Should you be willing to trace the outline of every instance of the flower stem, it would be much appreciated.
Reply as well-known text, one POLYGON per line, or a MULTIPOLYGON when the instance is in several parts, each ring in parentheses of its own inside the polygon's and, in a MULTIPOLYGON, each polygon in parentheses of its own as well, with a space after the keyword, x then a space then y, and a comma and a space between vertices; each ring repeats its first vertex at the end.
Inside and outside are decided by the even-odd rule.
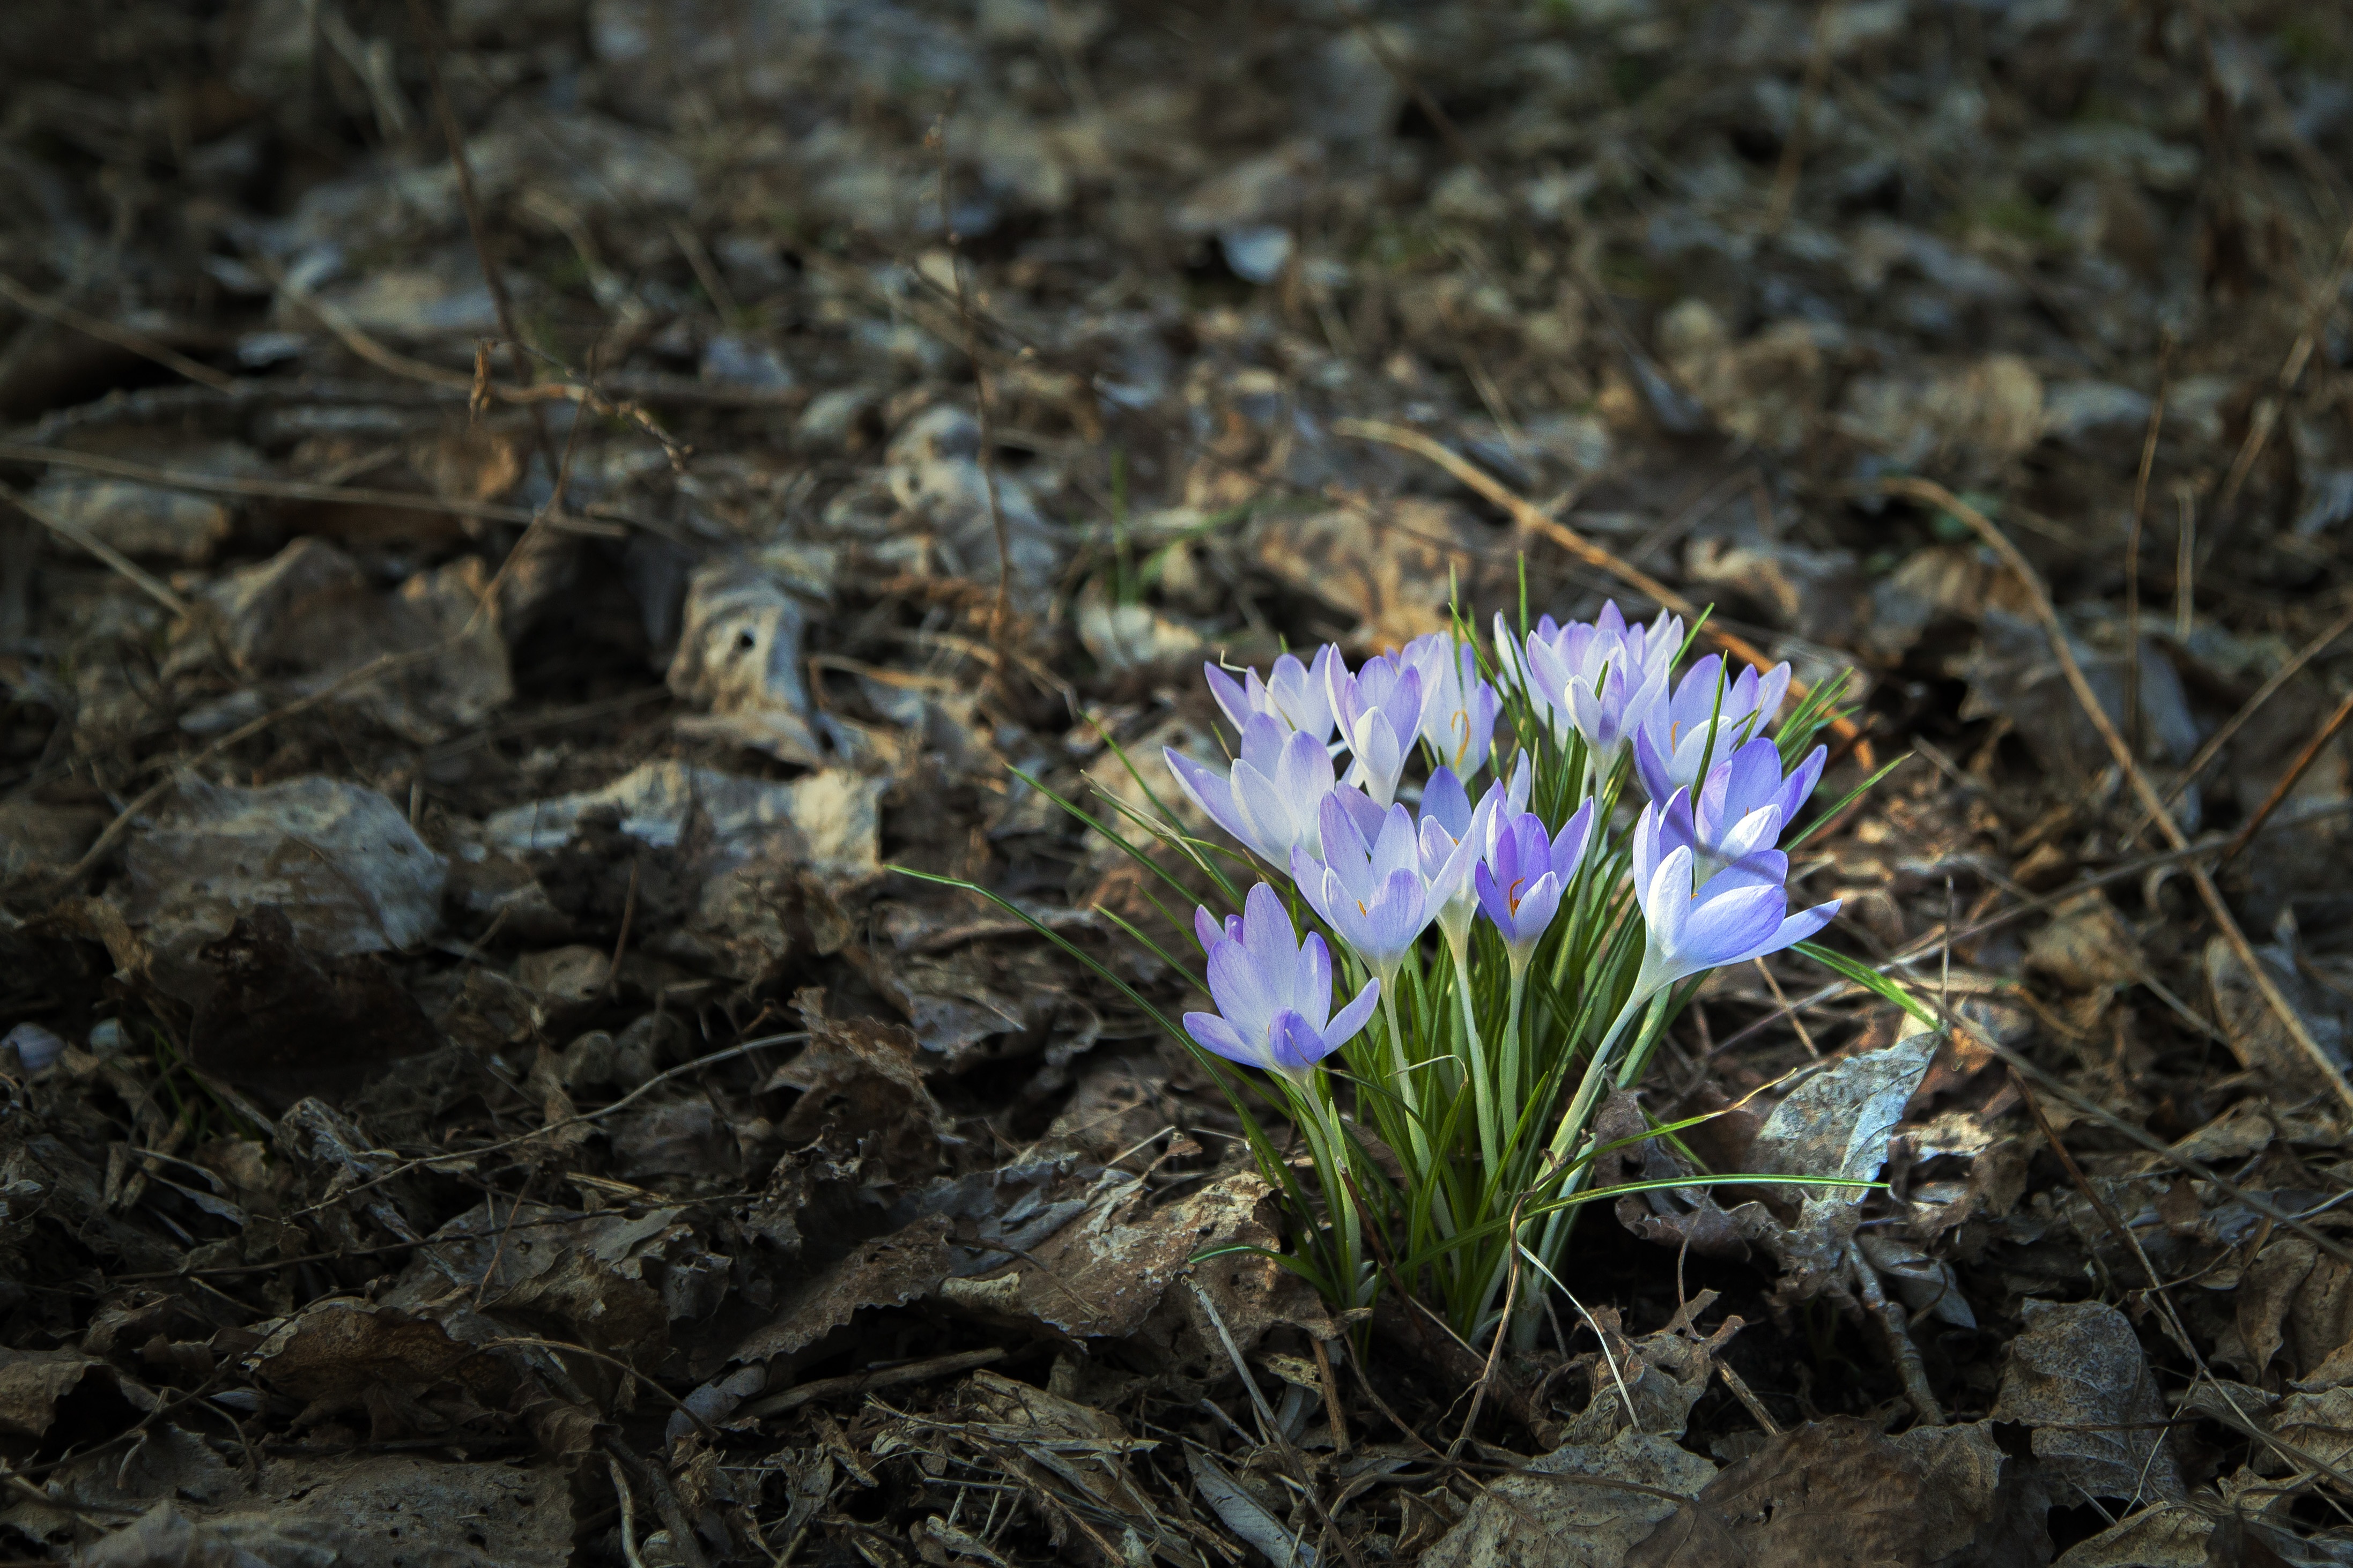
POLYGON ((1395 969, 1381 977, 1379 1005, 1389 1041, 1395 1090, 1405 1106, 1407 1132, 1415 1163, 1417 1180, 1424 1178, 1430 1169, 1427 1131, 1420 1116, 1418 1080, 1406 1053, 1403 1035, 1398 1021, 1395 995, 1395 969))
POLYGON ((1650 1015, 1619 1072, 1619 1087, 1630 1088, 1641 1079, 1662 1033, 1667 1009, 1666 1004, 1672 987, 1662 991, 1652 1003, 1650 1015))
POLYGON ((1338 1285, 1350 1306, 1356 1305, 1364 1282, 1362 1226, 1349 1176, 1346 1137, 1327 1084, 1298 1084, 1293 1099, 1299 1129, 1308 1141, 1333 1222, 1338 1245, 1338 1285))
POLYGON ((1468 931, 1458 936, 1449 931, 1446 937, 1454 965, 1457 995, 1465 1036, 1481 1146, 1482 1181, 1493 1182, 1500 1170, 1500 1152, 1492 1067, 1476 1024, 1468 952, 1468 931))
MULTIPOLYGON (((1557 1170, 1567 1162, 1574 1146, 1587 1139, 1589 1122, 1603 1084, 1607 1081, 1609 1054, 1622 1033, 1651 997, 1638 993, 1630 996, 1592 1053, 1579 1087, 1560 1121, 1547 1151, 1546 1167, 1557 1170)), ((1554 1268, 1556 1252, 1567 1229, 1570 1209, 1561 1206, 1546 1215, 1534 1254, 1548 1270, 1554 1268)), ((1510 1327, 1515 1350, 1533 1350, 1538 1320, 1535 1308, 1541 1292, 1532 1290, 1523 1296, 1523 1309, 1510 1327)), ((1556 1195, 1565 1198, 1578 1191, 1590 1169, 1589 1161, 1567 1173, 1556 1195)))
POLYGON ((1506 1115, 1512 1115, 1515 1121, 1525 1048, 1522 1035, 1523 1009, 1527 972, 1532 951, 1527 952, 1515 949, 1511 952, 1507 1016, 1503 1045, 1499 1101, 1506 1115))

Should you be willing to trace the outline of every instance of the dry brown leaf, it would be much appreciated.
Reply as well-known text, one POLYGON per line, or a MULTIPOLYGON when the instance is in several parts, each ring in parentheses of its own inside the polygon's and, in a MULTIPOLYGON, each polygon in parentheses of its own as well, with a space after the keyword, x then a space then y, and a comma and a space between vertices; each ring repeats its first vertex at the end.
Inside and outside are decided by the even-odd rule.
POLYGON ((919 1221, 891 1236, 858 1245, 848 1256, 818 1271, 779 1302, 771 1321, 737 1343, 731 1359, 748 1363, 794 1353, 849 1321, 860 1308, 899 1306, 932 1293, 953 1268, 952 1228, 947 1220, 934 1216, 919 1221))
POLYGON ((2164 1436, 2167 1413, 2141 1345, 2125 1314, 2104 1302, 2025 1302, 2023 1331, 2010 1342, 2001 1388, 1990 1418, 2033 1426, 2031 1451, 2050 1466, 2055 1483, 2074 1499, 2179 1501, 2187 1494, 2179 1468, 2164 1436))
POLYGON ((1566 1445, 1528 1462, 1525 1471, 1490 1482, 1455 1526, 1422 1555, 1422 1568, 1619 1568, 1628 1551, 1677 1508, 1673 1497, 1694 1497, 1715 1475, 1715 1466, 1665 1437, 1626 1429, 1600 1446, 1566 1445))
POLYGON ((2128 983, 2142 973, 2145 964, 2138 940, 2101 891, 2093 890, 2058 905, 2051 921, 2030 940, 2026 961, 2029 968, 2046 974, 2071 990, 2088 990, 2128 983))
POLYGON ((1393 647, 1447 626, 1447 605, 1457 584, 1464 603, 1488 603, 1501 584, 1482 560, 1486 545, 1476 526, 1453 507, 1416 498, 1398 498, 1306 516, 1271 511, 1253 531, 1250 546, 1259 564, 1292 588, 1358 618, 1351 638, 1368 647, 1393 647))
POLYGON ((325 1568, 343 1556, 331 1542, 335 1537, 314 1521, 293 1521, 282 1526, 252 1514, 231 1519, 192 1521, 167 1500, 74 1554, 75 1568, 325 1568))
POLYGON ((1626 1568, 1813 1568, 1831 1563, 1933 1568, 2041 1568, 2051 1552, 2042 1521, 2048 1503, 2030 1473, 2001 1452, 1987 1425, 1916 1428, 1891 1440, 1862 1421, 1843 1417, 1810 1424, 1771 1438, 1761 1451, 1730 1467, 1625 1555, 1626 1568))
POLYGON ((40 1439, 55 1418, 58 1404, 71 1393, 88 1373, 103 1364, 90 1357, 71 1350, 23 1351, 0 1348, 0 1439, 40 1439))

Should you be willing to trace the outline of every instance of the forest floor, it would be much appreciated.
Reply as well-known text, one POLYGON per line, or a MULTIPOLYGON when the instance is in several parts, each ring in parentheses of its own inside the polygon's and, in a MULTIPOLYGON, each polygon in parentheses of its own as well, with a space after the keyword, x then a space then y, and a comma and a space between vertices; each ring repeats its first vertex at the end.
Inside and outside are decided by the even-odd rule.
POLYGON ((0 1559, 143 1568, 805 1564, 2215 1564, 2353 1561, 2353 10, 2281 0, 1535 0, 1150 4, 1144 0, 16 0, 0 92, 0 1559), (1855 701, 1820 799, 1907 759, 1799 857, 1803 888, 1844 906, 1825 941, 1911 988, 1940 1018, 1926 1078, 1871 1124, 1863 1064, 1908 1033, 1900 1009, 1795 953, 1715 976, 1672 1033, 1645 1094, 1659 1113, 1721 1108, 1707 1150, 1734 1170, 1778 1103, 1885 1188, 1703 1226, 1670 1200, 1587 1212, 1550 1332, 1524 1358, 1342 1322, 1262 1258, 1282 1222, 1209 1077, 1071 952, 996 906, 891 868, 977 881, 1166 1006, 1187 985, 1119 932, 1140 874, 1053 801, 1139 800, 1163 747, 1219 752, 1201 668, 1335 639, 1357 658, 1469 614, 1650 612, 1668 594, 1855 701))

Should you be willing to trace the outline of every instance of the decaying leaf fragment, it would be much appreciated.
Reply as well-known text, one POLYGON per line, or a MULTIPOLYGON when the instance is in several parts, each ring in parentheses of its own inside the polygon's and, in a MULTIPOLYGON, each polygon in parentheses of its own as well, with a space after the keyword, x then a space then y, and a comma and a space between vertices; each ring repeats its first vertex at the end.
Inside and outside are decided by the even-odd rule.
POLYGON ((56 1416, 58 1406, 90 1373, 97 1372, 103 1377, 110 1369, 91 1357, 69 1350, 25 1351, 0 1349, 0 1445, 26 1440, 26 1447, 42 1437, 56 1416))
POLYGON ((326 1531, 298 1523, 282 1530, 255 1514, 220 1520, 192 1521, 166 1500, 75 1555, 76 1568, 325 1568, 341 1558, 326 1531))
POLYGON ((1987 1424, 1915 1428, 1892 1439, 1859 1419, 1839 1416, 1774 1436, 1761 1451, 1727 1468, 1625 1555, 1626 1568, 1813 1568, 1821 1563, 1905 1564, 1909 1568, 2027 1568, 2048 1561, 2050 1546, 2042 1520, 2050 1503, 2032 1476, 2001 1451, 1987 1424))
POLYGON ((1120 1568, 1155 1557, 1190 1568, 1206 1563, 1197 1547, 1169 1529, 1134 1477, 1129 1456, 1156 1448, 1156 1440, 1134 1437, 1114 1416, 1052 1393, 986 1371, 975 1373, 964 1394, 970 1418, 954 1427, 954 1437, 1018 1479, 1044 1515, 1052 1543, 1070 1560, 1101 1568, 1120 1568))
POLYGON ((1272 1247, 1278 1237, 1264 1207, 1271 1192, 1255 1171, 1232 1172, 1189 1195, 1157 1209, 1145 1207, 1142 1184, 1124 1172, 1107 1171, 1085 1214, 1065 1224, 1027 1257, 997 1276, 952 1282, 944 1293, 953 1301, 1008 1320, 1084 1339, 1140 1338, 1160 1350, 1224 1361, 1217 1330, 1193 1293, 1169 1288, 1189 1271, 1236 1342, 1247 1352, 1277 1322, 1324 1321, 1321 1306, 1297 1278, 1256 1254, 1229 1252, 1194 1266, 1195 1255, 1220 1247, 1272 1247))
MULTIPOLYGON (((1523 1472, 1491 1482, 1452 1529, 1421 1556, 1422 1568, 1618 1568, 1630 1549, 1676 1510, 1675 1497, 1694 1498, 1716 1474, 1716 1466, 1664 1436, 1626 1428, 1600 1446, 1568 1444, 1530 1461, 1523 1472)), ((1597 1401, 1615 1397, 1607 1388, 1597 1394, 1597 1401)))
POLYGON ((2011 1343, 1992 1420, 2022 1423, 2033 1427, 2032 1452, 2048 1464, 2060 1488, 2079 1499, 2179 1501, 2187 1495, 2179 1469, 2165 1440, 2166 1410, 2140 1343, 2125 1314, 2105 1303, 2029 1300, 2024 1306, 2024 1330, 2011 1343))

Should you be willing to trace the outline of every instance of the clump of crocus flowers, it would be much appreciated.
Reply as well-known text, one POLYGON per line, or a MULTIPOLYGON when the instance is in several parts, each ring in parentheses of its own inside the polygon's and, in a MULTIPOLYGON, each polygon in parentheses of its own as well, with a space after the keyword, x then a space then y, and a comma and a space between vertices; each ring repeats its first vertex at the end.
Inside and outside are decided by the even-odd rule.
POLYGON ((1338 1305, 1364 1305, 1391 1282, 1437 1298, 1466 1339, 1503 1331, 1531 1343, 1546 1282, 1557 1279, 1574 1205, 1592 1196, 1593 1116, 1609 1089, 1637 1083, 1663 1030, 1707 973, 1806 942, 1837 913, 1834 900, 1793 909, 1785 839, 1823 771, 1831 694, 1819 690, 1791 707, 1789 666, 1758 671, 1710 654, 1673 678, 1690 639, 1676 616, 1630 625, 1613 603, 1590 622, 1510 626, 1501 616, 1484 650, 1457 626, 1351 667, 1335 647, 1277 659, 1269 672, 1207 669, 1217 701, 1236 730, 1231 762, 1219 767, 1171 750, 1166 759, 1184 794, 1233 842, 1191 837, 1171 818, 1154 825, 1230 895, 1239 913, 1197 912, 1212 1012, 1187 1012, 1181 1028, 1204 1052, 1260 1071, 1311 1152, 1321 1194, 1310 1195, 1251 1119, 1262 1162, 1306 1221, 1288 1264, 1310 1274, 1338 1305))

